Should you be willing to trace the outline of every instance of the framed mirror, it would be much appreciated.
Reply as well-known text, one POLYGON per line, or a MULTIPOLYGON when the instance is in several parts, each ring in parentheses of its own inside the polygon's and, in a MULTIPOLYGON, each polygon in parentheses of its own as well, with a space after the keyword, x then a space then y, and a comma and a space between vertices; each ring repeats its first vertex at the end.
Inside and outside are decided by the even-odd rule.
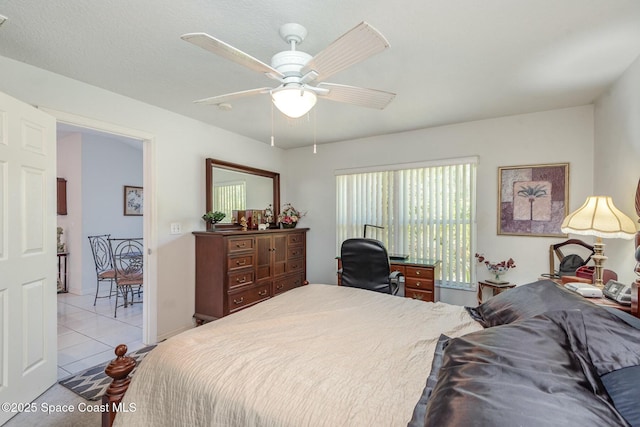
MULTIPOLYGON (((278 173, 214 159, 206 158, 206 212, 213 211, 222 211, 227 215, 215 228, 235 227, 239 226, 232 223, 232 210, 243 210, 248 209, 265 210, 271 203, 275 219, 279 213, 280 205, 280 174, 278 173)), ((211 224, 207 224, 208 231, 211 224)))

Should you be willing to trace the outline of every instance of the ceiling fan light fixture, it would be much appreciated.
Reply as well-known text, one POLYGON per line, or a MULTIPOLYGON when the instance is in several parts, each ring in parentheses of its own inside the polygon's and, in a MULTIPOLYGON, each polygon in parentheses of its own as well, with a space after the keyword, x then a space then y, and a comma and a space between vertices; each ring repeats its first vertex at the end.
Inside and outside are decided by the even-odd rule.
POLYGON ((308 113, 315 105, 317 100, 317 96, 313 91, 300 87, 284 87, 273 90, 271 93, 273 103, 282 113, 291 118, 298 118, 308 113))

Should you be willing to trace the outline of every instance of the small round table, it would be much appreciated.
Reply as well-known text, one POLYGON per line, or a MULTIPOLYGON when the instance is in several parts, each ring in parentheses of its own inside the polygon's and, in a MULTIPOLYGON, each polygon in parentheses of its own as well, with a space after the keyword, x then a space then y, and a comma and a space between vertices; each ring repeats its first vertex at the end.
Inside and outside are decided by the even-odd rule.
POLYGON ((477 296, 478 304, 482 304, 483 289, 488 288, 492 289, 493 295, 496 295, 508 289, 515 287, 516 285, 512 283, 505 283, 501 284, 493 283, 486 281, 478 281, 478 287, 477 296))

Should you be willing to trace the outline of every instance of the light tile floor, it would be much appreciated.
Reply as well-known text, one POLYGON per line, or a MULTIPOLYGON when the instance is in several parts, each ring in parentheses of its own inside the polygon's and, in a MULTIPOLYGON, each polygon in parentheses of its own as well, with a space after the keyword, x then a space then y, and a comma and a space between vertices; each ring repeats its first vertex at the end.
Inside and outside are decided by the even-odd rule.
MULTIPOLYGON (((114 352, 115 346, 123 343, 127 345, 129 352, 142 348, 142 304, 134 304, 127 307, 119 307, 117 311, 118 318, 114 318, 115 297, 98 299, 94 308, 94 295, 76 295, 69 293, 57 294, 58 304, 58 380, 115 358, 114 352)), ((136 295, 136 301, 140 301, 136 295)))

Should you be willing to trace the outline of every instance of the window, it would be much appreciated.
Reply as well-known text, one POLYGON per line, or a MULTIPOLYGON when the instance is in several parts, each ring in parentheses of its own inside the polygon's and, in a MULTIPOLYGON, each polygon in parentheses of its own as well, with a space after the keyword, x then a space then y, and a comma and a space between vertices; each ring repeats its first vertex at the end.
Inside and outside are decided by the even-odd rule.
POLYGON ((472 267, 476 220, 475 215, 475 200, 476 158, 465 158, 415 165, 402 165, 363 170, 337 171, 336 177, 337 210, 336 227, 338 250, 344 239, 363 236, 364 224, 383 225, 384 229, 368 228, 367 236, 381 240, 389 252, 407 254, 414 258, 441 260, 439 284, 454 287, 473 288, 472 267))
POLYGON ((242 181, 232 182, 214 186, 213 203, 215 209, 226 214, 226 218, 232 218, 232 210, 242 210, 246 209, 246 182, 242 181))

